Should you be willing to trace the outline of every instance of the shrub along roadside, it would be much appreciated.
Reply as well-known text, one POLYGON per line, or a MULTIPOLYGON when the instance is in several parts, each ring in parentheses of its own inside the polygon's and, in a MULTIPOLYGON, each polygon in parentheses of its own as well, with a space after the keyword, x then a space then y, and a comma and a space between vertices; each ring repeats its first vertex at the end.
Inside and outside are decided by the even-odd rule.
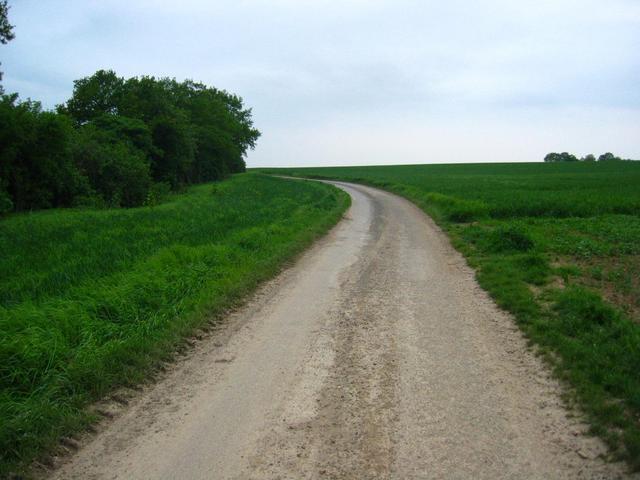
MULTIPOLYGON (((539 351, 553 367, 556 375, 572 387, 568 401, 581 408, 588 418, 593 431, 607 442, 615 458, 625 459, 633 470, 640 470, 640 326, 619 310, 604 302, 600 294, 573 284, 572 278, 577 268, 551 265, 552 252, 549 240, 560 223, 552 216, 556 204, 541 192, 534 200, 539 203, 550 202, 550 209, 543 212, 544 220, 535 218, 536 235, 529 226, 532 217, 521 216, 507 217, 492 213, 497 207, 493 203, 488 207, 481 202, 430 192, 417 186, 383 180, 384 172, 366 176, 366 167, 358 167, 357 179, 345 168, 325 173, 319 168, 308 171, 287 169, 268 169, 269 173, 353 181, 385 189, 405 197, 427 212, 449 235, 455 247, 464 254, 470 265, 476 269, 478 282, 492 295, 498 305, 512 313, 524 333, 539 347, 539 351)), ((595 195, 592 217, 608 220, 598 212, 617 212, 615 203, 597 203, 608 199, 595 195)), ((627 234, 623 231, 610 231, 609 235, 622 242, 627 234)), ((455 178, 449 178, 448 188, 456 189, 455 178)), ((388 174, 392 174, 394 167, 385 167, 388 174)), ((536 179, 530 179, 531 189, 536 185, 536 179)), ((401 167, 396 167, 396 175, 400 176, 401 167)))
POLYGON ((221 184, 198 186, 162 205, 125 210, 55 210, 12 216, 2 221, 1 239, 10 249, 0 261, 0 278, 15 272, 14 282, 1 284, 0 332, 0 476, 23 467, 37 455, 56 444, 57 440, 88 425, 94 419, 84 407, 118 387, 142 382, 159 362, 168 359, 187 335, 245 297, 261 281, 275 274, 282 264, 337 222, 349 204, 349 197, 335 188, 317 183, 282 180, 250 174, 237 176, 221 184))

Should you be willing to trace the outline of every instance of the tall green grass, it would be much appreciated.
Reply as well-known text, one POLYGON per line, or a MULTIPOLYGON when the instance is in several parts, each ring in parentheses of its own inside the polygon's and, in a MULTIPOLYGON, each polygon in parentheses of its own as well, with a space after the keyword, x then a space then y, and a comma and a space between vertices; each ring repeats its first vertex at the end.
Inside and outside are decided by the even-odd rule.
POLYGON ((499 305, 513 313, 519 325, 554 367, 555 372, 571 386, 570 401, 579 405, 591 423, 593 430, 609 443, 613 457, 626 459, 634 470, 640 469, 640 162, 604 162, 600 163, 422 165, 361 167, 263 169, 269 173, 353 181, 380 187, 407 197, 428 213, 440 224, 477 272, 478 281, 494 298, 499 305))
POLYGON ((335 188, 313 182, 290 181, 246 173, 223 183, 197 186, 159 206, 124 210, 54 210, 25 214, 17 214, 0 221, 0 427, 0 476, 24 465, 63 436, 78 430, 92 420, 84 407, 119 386, 131 386, 143 380, 160 361, 169 359, 184 337, 232 305, 272 274, 286 261, 337 222, 349 203, 348 196, 335 188))

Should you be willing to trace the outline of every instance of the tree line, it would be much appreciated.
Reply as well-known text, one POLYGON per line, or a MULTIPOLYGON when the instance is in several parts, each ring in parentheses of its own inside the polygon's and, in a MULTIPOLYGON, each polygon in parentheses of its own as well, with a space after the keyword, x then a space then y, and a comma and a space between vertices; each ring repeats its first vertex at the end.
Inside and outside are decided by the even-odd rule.
MULTIPOLYGON (((6 94, 0 84, 0 215, 5 212, 80 205, 132 207, 156 202, 163 193, 191 184, 221 179, 231 174, 245 171, 244 157, 248 149, 254 147, 260 133, 253 125, 250 109, 245 108, 241 97, 189 80, 180 83, 174 79, 145 76, 126 79, 109 70, 99 70, 94 75, 75 81, 72 98, 52 111, 45 111, 37 101, 20 101, 17 94, 6 94)), ((0 0, 0 43, 5 44, 14 38, 13 28, 8 19, 9 8, 6 0, 0 0)))
POLYGON ((605 153, 596 158, 593 154, 588 154, 583 157, 579 158, 572 154, 567 152, 558 153, 552 152, 547 154, 544 158, 544 162, 576 162, 580 161, 587 162, 592 162, 599 161, 597 162, 610 161, 631 161, 628 159, 623 159, 617 156, 610 152, 605 153))
POLYGON ((37 101, 19 101, 17 94, 0 96, 0 210, 25 210, 78 205, 137 206, 154 201, 163 191, 174 190, 186 185, 220 179, 245 169, 244 156, 249 148, 253 148, 260 134, 253 126, 250 109, 244 108, 241 97, 189 80, 180 83, 173 79, 146 76, 124 79, 112 71, 100 70, 93 75, 74 82, 73 96, 54 111, 45 111, 37 101))

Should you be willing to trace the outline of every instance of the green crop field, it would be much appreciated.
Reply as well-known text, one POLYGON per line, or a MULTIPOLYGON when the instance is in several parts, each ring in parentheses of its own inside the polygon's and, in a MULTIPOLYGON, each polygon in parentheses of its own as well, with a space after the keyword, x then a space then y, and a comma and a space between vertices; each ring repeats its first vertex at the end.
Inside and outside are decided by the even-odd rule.
POLYGON ((131 386, 144 380, 159 363, 170 358, 194 329, 210 324, 225 309, 233 305, 317 237, 337 222, 350 202, 347 195, 334 188, 314 182, 291 181, 244 173, 224 182, 193 187, 157 206, 131 209, 74 209, 15 214, 0 220, 0 432, 0 476, 27 462, 65 436, 86 426, 94 419, 85 406, 120 386, 131 386))
POLYGON ((591 423, 593 431, 609 442, 614 456, 624 458, 636 469, 640 469, 640 162, 579 162, 573 163, 424 165, 359 167, 267 169, 262 172, 359 182, 383 188, 408 198, 433 217, 450 236, 453 243, 476 270, 479 283, 491 293, 499 305, 513 313, 521 328, 553 366, 556 373, 571 386, 567 401, 579 405, 591 423))

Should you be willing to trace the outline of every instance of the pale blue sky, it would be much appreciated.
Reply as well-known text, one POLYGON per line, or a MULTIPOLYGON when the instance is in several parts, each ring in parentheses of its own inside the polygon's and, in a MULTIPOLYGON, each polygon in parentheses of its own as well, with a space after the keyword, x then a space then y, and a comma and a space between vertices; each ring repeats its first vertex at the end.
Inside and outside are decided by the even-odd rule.
POLYGON ((0 48, 5 90, 43 101, 48 108, 64 101, 71 93, 72 81, 102 68, 113 69, 124 77, 143 74, 195 79, 237 93, 253 108, 256 125, 263 133, 256 150, 248 156, 248 166, 421 163, 479 161, 539 161, 548 151, 571 151, 579 155, 611 151, 625 157, 640 158, 640 0, 447 0, 315 0, 156 1, 148 0, 11 0, 10 20, 16 27, 16 40, 0 48))

